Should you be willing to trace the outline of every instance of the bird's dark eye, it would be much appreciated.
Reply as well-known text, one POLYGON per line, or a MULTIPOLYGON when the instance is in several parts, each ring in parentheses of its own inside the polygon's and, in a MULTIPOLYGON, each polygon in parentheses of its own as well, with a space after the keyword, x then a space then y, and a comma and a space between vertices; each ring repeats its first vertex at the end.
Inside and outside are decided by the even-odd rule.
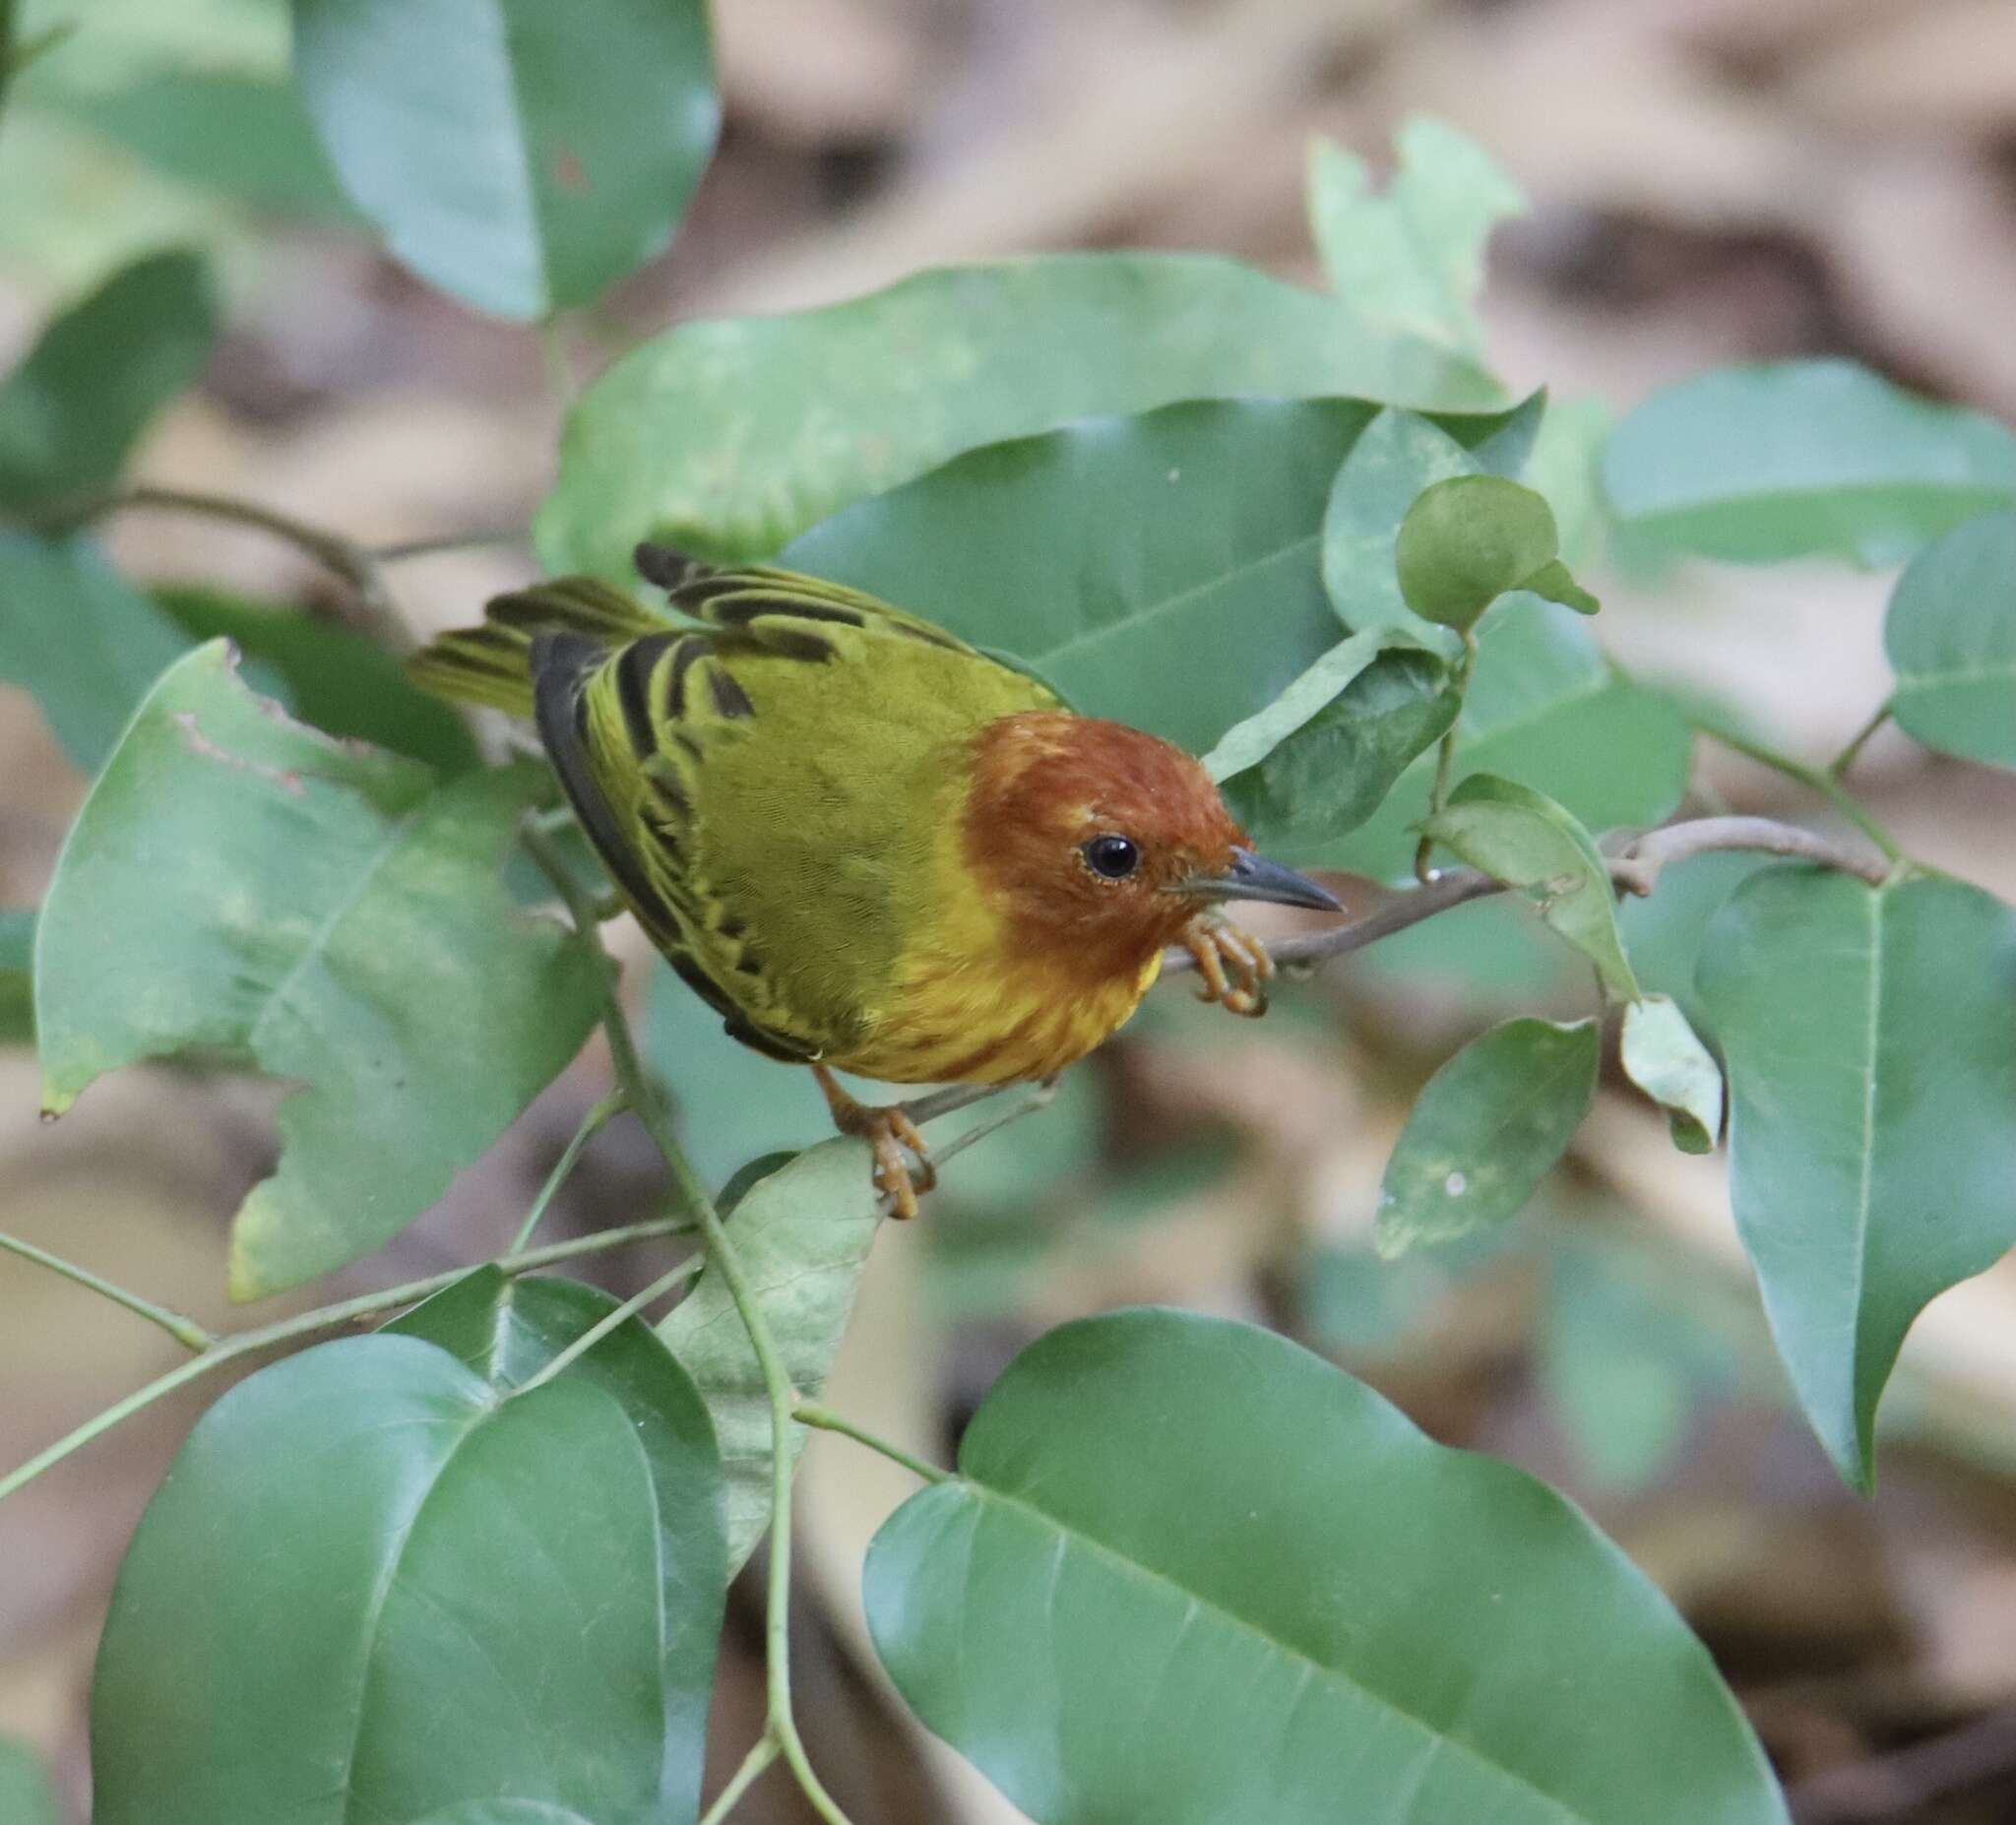
POLYGON ((1088 864, 1095 873, 1107 880, 1121 880, 1134 873, 1140 862, 1140 850, 1131 839, 1117 835, 1104 835, 1093 839, 1085 845, 1082 852, 1088 864))

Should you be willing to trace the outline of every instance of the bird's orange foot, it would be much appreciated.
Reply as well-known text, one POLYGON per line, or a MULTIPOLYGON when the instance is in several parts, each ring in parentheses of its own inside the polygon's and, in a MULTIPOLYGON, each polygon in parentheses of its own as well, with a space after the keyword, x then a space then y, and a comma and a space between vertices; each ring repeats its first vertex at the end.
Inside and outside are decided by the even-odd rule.
POLYGON ((929 1190, 936 1184, 936 1173, 925 1139, 901 1104, 883 1107, 865 1105, 846 1092, 823 1065, 813 1064, 812 1069, 827 1100, 836 1128, 842 1133, 869 1141, 877 1161, 872 1179, 877 1189, 891 1200, 890 1214, 903 1221, 917 1216, 919 1194, 929 1190), (905 1156, 905 1148, 914 1156, 922 1175, 920 1182, 905 1156))
POLYGON ((1275 966, 1263 942, 1222 918, 1206 914, 1192 919, 1178 939, 1196 960, 1204 984, 1199 993, 1200 1000, 1221 1002, 1231 1013, 1256 1018, 1266 1013, 1268 999, 1264 983, 1275 975, 1275 966))

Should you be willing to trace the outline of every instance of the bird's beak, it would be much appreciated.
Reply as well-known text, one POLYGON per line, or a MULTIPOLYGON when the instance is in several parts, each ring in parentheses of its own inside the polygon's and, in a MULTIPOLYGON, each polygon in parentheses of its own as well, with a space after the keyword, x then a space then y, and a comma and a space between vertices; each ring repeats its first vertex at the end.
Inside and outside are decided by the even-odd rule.
POLYGON ((1193 875, 1178 883, 1175 891, 1197 899, 1261 901, 1326 912, 1344 912, 1344 904, 1326 889, 1298 873, 1242 848, 1235 848, 1231 866, 1223 872, 1193 875))

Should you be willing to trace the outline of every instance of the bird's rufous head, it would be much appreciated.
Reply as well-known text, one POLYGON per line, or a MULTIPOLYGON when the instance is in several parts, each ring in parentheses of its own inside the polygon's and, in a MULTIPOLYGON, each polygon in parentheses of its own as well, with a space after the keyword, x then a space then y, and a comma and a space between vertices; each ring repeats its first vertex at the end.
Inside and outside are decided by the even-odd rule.
POLYGON ((1092 967, 1132 968, 1167 943, 1206 906, 1239 898, 1340 912, 1340 902, 1313 881, 1257 855, 1203 766, 1179 747, 1130 726, 1063 712, 1030 712, 1002 718, 983 729, 976 744, 966 831, 968 855, 988 897, 1032 943, 1071 951, 1092 967))

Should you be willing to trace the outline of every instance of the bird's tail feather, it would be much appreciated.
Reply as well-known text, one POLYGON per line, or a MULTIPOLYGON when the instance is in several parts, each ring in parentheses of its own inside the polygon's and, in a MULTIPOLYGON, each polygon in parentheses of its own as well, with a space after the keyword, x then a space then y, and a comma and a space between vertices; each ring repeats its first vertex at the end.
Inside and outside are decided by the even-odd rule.
POLYGON ((570 634, 610 649, 643 635, 665 632, 666 620, 622 592, 589 578, 564 578, 495 598, 486 604, 483 625, 446 633, 408 661, 407 669, 416 683, 442 696, 497 708, 522 718, 534 715, 533 648, 536 635, 570 634))

